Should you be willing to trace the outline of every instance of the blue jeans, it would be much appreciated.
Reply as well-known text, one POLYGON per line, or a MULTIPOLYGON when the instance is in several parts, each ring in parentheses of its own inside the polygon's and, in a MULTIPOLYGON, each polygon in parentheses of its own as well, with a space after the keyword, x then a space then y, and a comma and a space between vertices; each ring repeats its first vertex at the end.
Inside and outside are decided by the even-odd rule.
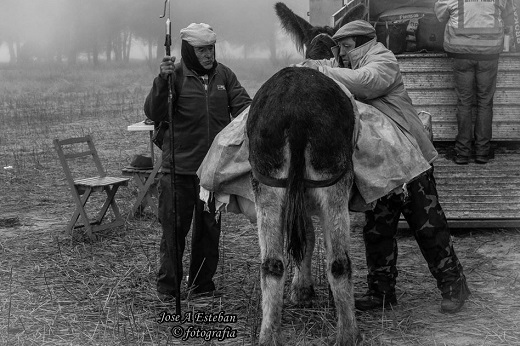
MULTIPOLYGON (((204 210, 204 202, 199 199, 199 178, 195 175, 183 175, 175 174, 175 183, 177 190, 177 199, 178 203, 176 211, 179 252, 178 256, 181 260, 185 249, 185 238, 189 231, 194 216, 188 286, 195 293, 207 292, 215 290, 213 277, 217 269, 219 257, 219 240, 221 229, 220 217, 216 218, 214 201, 209 204, 209 210, 204 210)), ((172 230, 173 216, 173 210, 171 180, 170 174, 163 174, 160 179, 159 188, 159 220, 163 230, 160 246, 160 266, 157 276, 157 291, 161 293, 176 295, 177 290, 174 284, 176 260, 173 234, 172 230)), ((182 260, 179 269, 179 279, 182 279, 182 260)))
POLYGON ((453 64, 455 85, 455 89, 457 96, 457 113, 458 133, 455 140, 455 150, 458 155, 465 156, 469 156, 471 151, 472 127, 472 110, 474 98, 476 98, 477 111, 474 129, 475 151, 477 156, 487 156, 490 150, 492 134, 493 99, 496 88, 496 84, 498 65, 498 59, 494 60, 482 60, 460 59, 455 58, 453 64))

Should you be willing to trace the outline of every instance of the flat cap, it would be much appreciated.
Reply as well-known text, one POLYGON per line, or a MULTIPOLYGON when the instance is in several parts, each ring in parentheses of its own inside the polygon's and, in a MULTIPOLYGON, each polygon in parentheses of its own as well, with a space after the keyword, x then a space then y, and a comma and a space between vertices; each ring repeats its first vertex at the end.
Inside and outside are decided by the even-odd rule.
POLYGON ((362 20, 355 20, 344 25, 334 34, 332 38, 336 41, 346 37, 359 36, 365 36, 373 38, 377 35, 374 28, 369 22, 362 20))
POLYGON ((191 46, 196 47, 211 45, 215 44, 216 40, 216 34, 213 30, 212 27, 207 24, 203 23, 192 23, 187 27, 180 30, 180 35, 181 39, 187 41, 191 46))

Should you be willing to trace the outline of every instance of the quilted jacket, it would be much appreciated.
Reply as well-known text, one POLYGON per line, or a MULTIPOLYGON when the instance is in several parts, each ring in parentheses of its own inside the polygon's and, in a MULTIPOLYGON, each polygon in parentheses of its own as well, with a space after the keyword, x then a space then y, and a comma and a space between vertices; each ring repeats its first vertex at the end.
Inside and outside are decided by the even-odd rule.
POLYGON ((374 38, 365 44, 350 51, 350 61, 353 68, 340 68, 338 62, 339 57, 328 60, 315 61, 319 66, 321 72, 342 84, 354 95, 357 100, 374 107, 393 120, 409 138, 412 142, 416 142, 426 160, 431 163, 437 158, 438 154, 429 138, 429 134, 425 129, 404 86, 399 66, 394 54, 374 38))

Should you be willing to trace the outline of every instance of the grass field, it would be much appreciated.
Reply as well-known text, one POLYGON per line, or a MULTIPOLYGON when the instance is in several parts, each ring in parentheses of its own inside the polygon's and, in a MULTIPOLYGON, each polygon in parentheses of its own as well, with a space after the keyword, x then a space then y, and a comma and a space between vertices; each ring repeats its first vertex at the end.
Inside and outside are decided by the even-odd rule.
MULTIPOLYGON (((197 313, 236 316, 236 321, 206 324, 195 321, 157 323, 163 312, 174 314, 174 306, 162 304, 156 297, 155 285, 160 227, 153 215, 148 213, 137 219, 128 219, 125 226, 100 233, 92 241, 80 230, 69 236, 61 231, 75 208, 51 140, 91 133, 107 172, 117 176, 136 153, 149 153, 148 133, 126 131, 128 125, 144 119, 142 106, 155 73, 143 65, 135 64, 129 66, 102 66, 96 70, 82 65, 74 69, 56 66, 32 66, 24 70, 0 68, 0 345, 254 345, 257 339, 261 317, 259 278, 259 251, 255 226, 240 216, 224 213, 221 243, 221 260, 216 279, 217 286, 225 294, 217 299, 199 300, 185 299, 182 303, 183 318, 197 313), (186 333, 200 331, 185 340, 174 336, 178 324, 186 333), (203 338, 210 329, 219 332, 210 341, 203 338)), ((473 293, 464 309, 456 316, 439 313, 440 296, 412 235, 402 231, 399 236, 398 306, 391 310, 357 313, 358 324, 365 337, 365 345, 520 345, 520 233, 517 229, 473 230, 455 233, 455 246, 473 293)), ((328 293, 322 241, 318 236, 316 258, 313 268, 316 278, 317 299, 312 307, 295 307, 287 299, 284 306, 282 333, 286 345, 333 345, 335 330, 335 312, 328 293)), ((231 61, 226 64, 233 68, 246 89, 253 95, 259 87, 276 69, 267 62, 258 61, 249 63, 231 61)), ((353 215, 352 242, 355 290, 359 294, 365 290, 365 265, 360 215, 353 215)), ((137 194, 135 186, 120 189, 117 201, 122 212, 127 215, 137 194)))

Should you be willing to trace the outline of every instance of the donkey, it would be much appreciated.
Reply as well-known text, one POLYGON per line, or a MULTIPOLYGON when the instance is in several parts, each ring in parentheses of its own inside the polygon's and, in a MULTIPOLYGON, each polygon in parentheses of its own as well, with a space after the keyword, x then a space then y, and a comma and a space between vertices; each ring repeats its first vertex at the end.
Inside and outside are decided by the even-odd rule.
MULTIPOLYGON (((247 123, 250 151, 249 158, 253 173, 252 182, 255 198, 261 257, 262 321, 260 336, 260 345, 276 345, 280 343, 280 328, 283 299, 283 288, 287 272, 287 259, 284 253, 292 257, 296 265, 291 287, 291 300, 296 304, 308 304, 315 296, 311 271, 311 263, 315 240, 311 214, 319 215, 322 226, 326 252, 328 278, 337 311, 337 345, 355 345, 361 338, 358 332, 354 309, 353 287, 351 279, 352 269, 349 253, 350 223, 348 205, 353 180, 352 159, 352 140, 355 119, 353 107, 349 98, 334 81, 314 70, 305 68, 285 68, 269 79, 259 90, 253 100, 247 123)), ((364 5, 357 5, 347 13, 336 27, 315 27, 294 13, 282 3, 276 3, 275 9, 284 29, 292 35, 299 52, 305 50, 306 58, 323 59, 332 57, 331 49, 335 44, 331 37, 341 26, 352 20, 362 18, 366 11, 364 5)))
POLYGON ((331 48, 337 44, 331 38, 337 30, 349 22, 358 19, 362 19, 367 13, 366 7, 362 2, 350 8, 334 27, 326 26, 314 26, 304 19, 297 15, 282 2, 275 3, 275 11, 279 19, 284 30, 291 35, 298 51, 301 52, 305 51, 305 58, 312 59, 328 59, 333 57, 331 48))
POLYGON ((291 257, 296 265, 292 286, 291 300, 296 303, 306 303, 314 294, 310 270, 310 266, 315 236, 310 213, 320 216, 326 252, 327 275, 337 311, 337 345, 355 345, 358 337, 354 308, 351 261, 349 255, 349 245, 350 223, 348 205, 350 191, 353 181, 352 155, 353 149, 352 139, 355 121, 353 106, 349 98, 333 80, 315 70, 302 67, 288 67, 281 70, 264 83, 255 96, 252 102, 246 127, 250 145, 249 159, 252 169, 252 183, 255 199, 261 258, 262 321, 260 333, 260 345, 281 345, 280 328, 283 299, 283 289, 287 271, 287 255, 291 257))

